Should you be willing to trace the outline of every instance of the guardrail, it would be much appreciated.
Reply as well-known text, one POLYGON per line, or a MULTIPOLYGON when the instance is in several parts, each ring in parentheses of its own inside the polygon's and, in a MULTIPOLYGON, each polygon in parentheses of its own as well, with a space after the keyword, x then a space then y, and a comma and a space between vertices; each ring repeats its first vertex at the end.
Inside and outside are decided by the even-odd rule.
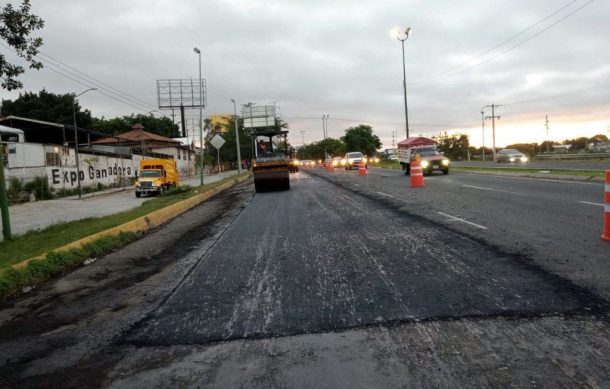
POLYGON ((576 154, 539 154, 535 156, 535 160, 573 160, 596 159, 610 159, 610 153, 580 153, 576 154))

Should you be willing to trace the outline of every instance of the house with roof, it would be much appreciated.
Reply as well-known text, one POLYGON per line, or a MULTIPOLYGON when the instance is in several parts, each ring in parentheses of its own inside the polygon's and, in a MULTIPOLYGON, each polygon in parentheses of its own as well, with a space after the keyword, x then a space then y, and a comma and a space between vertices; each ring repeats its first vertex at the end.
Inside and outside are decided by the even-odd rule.
POLYGON ((67 125, 13 116, 0 118, 0 140, 7 184, 12 180, 18 180, 22 184, 42 178, 46 179, 49 187, 56 190, 65 189, 76 189, 80 181, 81 187, 94 186, 118 186, 125 185, 137 177, 140 160, 150 158, 163 158, 174 159, 181 176, 197 174, 197 165, 195 161, 195 151, 175 140, 145 131, 143 126, 136 124, 131 131, 112 137, 102 133, 67 125))

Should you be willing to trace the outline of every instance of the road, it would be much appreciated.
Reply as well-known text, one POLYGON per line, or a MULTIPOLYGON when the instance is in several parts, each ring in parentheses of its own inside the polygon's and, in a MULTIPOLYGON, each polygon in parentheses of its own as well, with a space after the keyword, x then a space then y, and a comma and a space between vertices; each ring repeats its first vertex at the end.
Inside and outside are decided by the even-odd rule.
MULTIPOLYGON (((546 192, 540 183, 501 180, 466 174, 430 177, 425 188, 411 189, 400 172, 370 168, 368 177, 358 177, 356 172, 314 170, 293 174, 291 191, 255 194, 249 182, 218 196, 139 241, 43 287, 0 310, 0 386, 27 387, 289 387, 545 387, 609 387, 610 345, 609 305, 592 269, 574 280, 550 270, 535 250, 537 239, 511 244, 495 244, 498 236, 514 239, 514 224, 503 224, 501 214, 538 205, 546 192), (488 215, 494 202, 497 208, 506 202, 508 208, 488 215), (470 212, 472 202, 484 210, 470 212), (516 195, 538 191, 538 196, 516 195), (438 199, 452 200, 447 204, 436 203, 438 199)), ((594 187, 579 186, 565 202, 593 200, 594 187)), ((594 258, 609 246, 599 246, 590 257, 594 258)), ((570 263, 580 267, 582 252, 570 263)), ((591 212, 591 208, 579 208, 574 214, 591 212)))
POLYGON ((402 208, 408 212, 437 222, 507 251, 520 253, 547 270, 572 280, 584 286, 592 288, 610 300, 610 246, 602 239, 604 182, 582 182, 511 177, 453 171, 448 176, 436 175, 426 177, 426 188, 409 189, 409 178, 396 170, 370 168, 367 178, 363 179, 353 172, 338 170, 332 175, 318 169, 310 172, 395 208, 402 208))

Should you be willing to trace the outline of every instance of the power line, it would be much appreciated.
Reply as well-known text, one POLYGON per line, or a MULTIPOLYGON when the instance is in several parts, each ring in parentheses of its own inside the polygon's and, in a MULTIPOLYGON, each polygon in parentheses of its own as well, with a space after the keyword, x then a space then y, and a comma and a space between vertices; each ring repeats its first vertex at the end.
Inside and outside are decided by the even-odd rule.
POLYGON ((56 66, 60 67, 58 64, 62 65, 87 78, 91 80, 95 81, 97 88, 105 87, 113 91, 117 94, 121 95, 129 100, 134 102, 143 104, 143 106, 156 108, 148 102, 137 98, 126 93, 116 88, 85 73, 71 66, 48 55, 42 52, 38 53, 43 56, 48 58, 48 60, 54 61, 56 66))
POLYGON ((464 68, 465 65, 479 58, 484 56, 495 49, 509 42, 555 15, 568 7, 578 0, 573 0, 573 1, 562 7, 556 11, 532 25, 523 30, 509 39, 487 50, 483 53, 457 66, 436 75, 427 80, 415 81, 411 83, 414 87, 421 86, 436 82, 446 78, 452 77, 463 73, 473 69, 501 56, 517 48, 560 23, 564 21, 571 16, 578 12, 585 7, 591 4, 595 0, 590 0, 550 25, 520 41, 499 53, 481 61, 471 66, 464 68), (452 71, 460 68, 464 69, 455 72, 452 71))
MULTIPOLYGON (((35 57, 46 65, 45 68, 63 77, 89 88, 96 87, 98 93, 99 93, 114 100, 127 105, 140 111, 149 112, 151 107, 156 111, 156 107, 146 104, 146 105, 127 97, 123 97, 118 93, 108 89, 108 88, 116 90, 122 94, 128 96, 126 93, 122 92, 115 88, 111 87, 105 87, 106 84, 75 69, 75 71, 84 75, 87 77, 84 77, 72 71, 63 68, 52 60, 45 59, 35 54, 35 57)), ((4 47, 10 50, 14 50, 14 49, 1 43, 0 46, 4 47)), ((161 112, 162 117, 167 115, 161 112)), ((69 65, 64 65, 71 68, 69 65)))

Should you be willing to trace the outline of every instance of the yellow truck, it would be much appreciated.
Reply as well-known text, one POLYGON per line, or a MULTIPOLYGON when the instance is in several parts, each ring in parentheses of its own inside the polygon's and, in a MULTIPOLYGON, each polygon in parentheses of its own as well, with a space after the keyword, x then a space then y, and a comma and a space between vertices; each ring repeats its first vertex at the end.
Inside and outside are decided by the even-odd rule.
POLYGON ((138 198, 143 194, 152 194, 154 195, 161 194, 171 187, 175 187, 179 185, 179 174, 174 160, 166 159, 148 159, 140 161, 140 170, 138 178, 135 184, 135 194, 138 198))

